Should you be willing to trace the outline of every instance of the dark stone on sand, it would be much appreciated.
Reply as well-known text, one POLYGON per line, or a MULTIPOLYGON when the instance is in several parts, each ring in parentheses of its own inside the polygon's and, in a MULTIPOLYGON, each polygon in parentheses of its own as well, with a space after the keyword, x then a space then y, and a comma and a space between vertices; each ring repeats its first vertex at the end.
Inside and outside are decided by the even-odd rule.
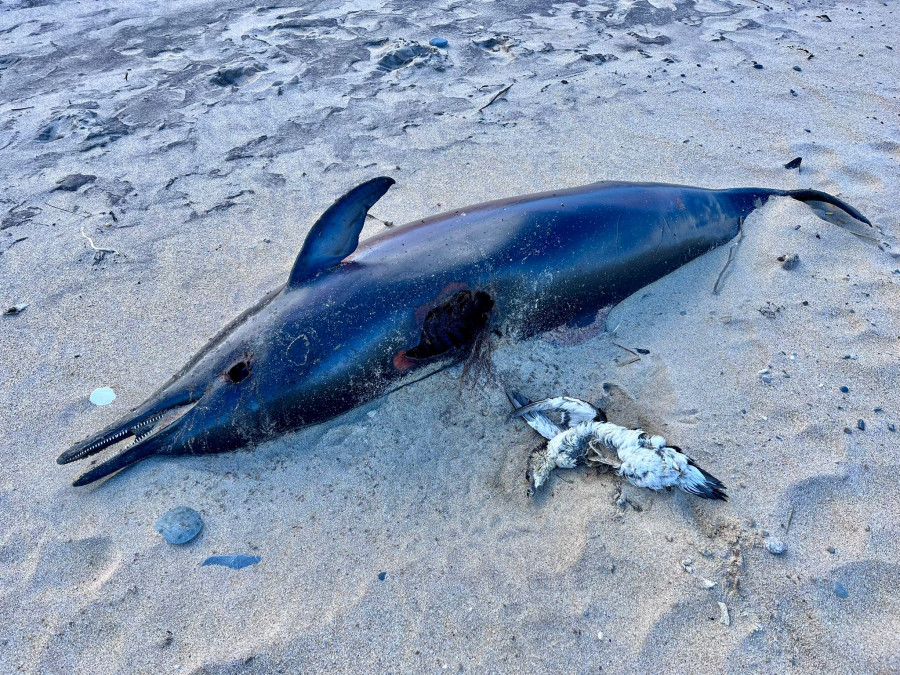
POLYGON ((849 393, 849 388, 846 386, 841 386, 840 389, 841 392, 847 394, 845 393, 849 393))
POLYGON ((842 599, 846 599, 849 595, 847 590, 840 581, 835 581, 833 590, 836 596, 842 599))
POLYGON ((386 578, 386 572, 382 572, 378 574, 378 578, 380 581, 384 581, 386 578))
POLYGON ((857 423, 857 428, 861 431, 865 431, 866 427, 866 423, 863 419, 859 419, 857 423))
POLYGON ((799 169, 801 165, 802 161, 802 157, 797 157, 784 164, 784 168, 789 170, 794 169, 799 169))
POLYGON ((758 69, 763 69, 764 67, 763 65, 758 63, 754 63, 753 66, 753 68, 758 69))
POLYGON ((155 528, 170 544, 181 545, 187 543, 195 538, 203 528, 203 522, 199 513, 188 507, 178 507, 167 512, 158 518, 155 524, 155 528))
POLYGON ((786 257, 782 263, 782 268, 785 270, 792 270, 796 268, 799 264, 800 260, 798 254, 793 254, 793 255, 786 257))
POLYGON ((54 191, 65 191, 72 192, 76 191, 81 187, 87 184, 93 183, 97 177, 93 175, 77 174, 71 174, 57 181, 57 185, 54 189, 54 191))
POLYGON ((795 66, 794 65, 793 70, 798 72, 802 72, 802 68, 799 66, 795 66))
POLYGON ((780 539, 776 537, 771 537, 766 540, 765 546, 768 552, 774 555, 781 555, 785 553, 787 549, 786 544, 780 539))
POLYGON ((449 43, 447 39, 439 37, 434 37, 428 42, 431 46, 439 48, 447 48, 449 43))

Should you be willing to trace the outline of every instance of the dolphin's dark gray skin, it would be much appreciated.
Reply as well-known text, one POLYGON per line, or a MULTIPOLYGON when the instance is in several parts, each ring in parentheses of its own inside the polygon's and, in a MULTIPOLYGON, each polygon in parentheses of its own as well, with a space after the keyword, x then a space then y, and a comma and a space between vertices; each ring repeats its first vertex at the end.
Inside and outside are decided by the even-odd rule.
POLYGON ((659 184, 604 183, 490 202, 439 215, 395 228, 357 246, 367 211, 395 181, 381 176, 356 187, 331 206, 313 226, 286 283, 228 325, 160 390, 123 420, 69 449, 58 458, 60 465, 81 459, 133 436, 133 444, 78 478, 73 485, 86 485, 154 454, 204 454, 235 450, 300 427, 325 421, 461 358, 486 329, 520 339, 589 316, 736 236, 742 219, 770 196, 787 196, 828 209, 823 217, 832 218, 840 210, 864 223, 869 223, 858 211, 834 197, 818 191, 753 188, 714 190, 659 184))

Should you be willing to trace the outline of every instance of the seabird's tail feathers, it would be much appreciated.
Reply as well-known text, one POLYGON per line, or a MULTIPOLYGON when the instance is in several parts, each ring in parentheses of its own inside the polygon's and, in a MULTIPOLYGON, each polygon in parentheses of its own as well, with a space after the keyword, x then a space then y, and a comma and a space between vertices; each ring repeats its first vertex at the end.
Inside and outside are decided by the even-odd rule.
POLYGON ((728 501, 727 495, 725 491, 726 487, 721 481, 689 460, 687 469, 678 484, 680 489, 705 499, 728 501))

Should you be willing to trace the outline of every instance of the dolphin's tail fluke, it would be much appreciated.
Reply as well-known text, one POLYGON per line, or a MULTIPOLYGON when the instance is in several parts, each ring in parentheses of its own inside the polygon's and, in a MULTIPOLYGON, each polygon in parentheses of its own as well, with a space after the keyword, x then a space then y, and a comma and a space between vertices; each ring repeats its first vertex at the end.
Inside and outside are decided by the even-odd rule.
POLYGON ((835 207, 856 220, 871 226, 871 222, 857 209, 840 199, 822 191, 807 189, 799 189, 797 190, 783 190, 775 191, 774 194, 781 196, 788 196, 802 202, 807 203, 816 211, 818 215, 829 222, 834 222, 835 210, 827 207, 835 207))

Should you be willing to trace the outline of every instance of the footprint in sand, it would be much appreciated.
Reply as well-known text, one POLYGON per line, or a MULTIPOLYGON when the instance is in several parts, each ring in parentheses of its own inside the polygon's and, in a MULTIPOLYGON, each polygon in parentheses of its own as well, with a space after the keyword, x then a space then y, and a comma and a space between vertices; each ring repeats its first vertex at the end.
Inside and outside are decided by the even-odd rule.
POLYGON ((109 539, 102 537, 91 537, 84 539, 69 541, 51 541, 44 544, 41 549, 39 560, 31 580, 32 585, 38 588, 73 588, 81 590, 95 590, 104 584, 119 566, 120 554, 113 547, 109 539))

